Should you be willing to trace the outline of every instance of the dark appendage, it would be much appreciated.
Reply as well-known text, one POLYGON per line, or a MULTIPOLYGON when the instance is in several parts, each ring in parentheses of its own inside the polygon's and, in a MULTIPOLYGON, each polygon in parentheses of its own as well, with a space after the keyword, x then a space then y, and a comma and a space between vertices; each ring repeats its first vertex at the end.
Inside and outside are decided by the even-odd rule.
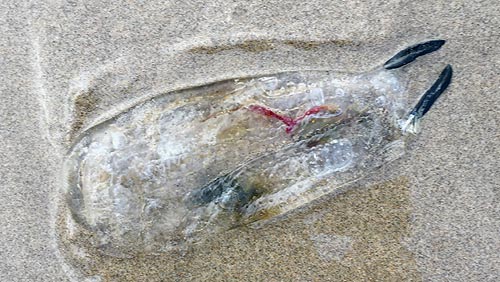
POLYGON ((385 69, 393 69, 401 67, 415 60, 416 58, 435 51, 441 48, 441 46, 445 44, 445 40, 433 40, 411 46, 399 52, 385 63, 384 66, 385 69))
POLYGON ((193 192, 188 198, 187 204, 192 207, 198 207, 208 205, 212 203, 218 204, 219 206, 227 211, 238 212, 251 201, 261 196, 263 192, 256 187, 251 186, 249 187, 243 187, 238 182, 231 174, 219 177, 203 187, 193 192))
POLYGON ((441 73, 437 80, 434 83, 426 92, 420 99, 410 114, 415 116, 416 118, 420 118, 424 116, 438 98, 447 88, 451 81, 453 71, 451 65, 447 65, 441 73))
POLYGON ((227 189, 233 186, 235 181, 231 177, 226 175, 218 178, 212 181, 203 187, 195 191, 193 191, 189 198, 190 202, 196 206, 204 205, 209 203, 215 200, 221 196, 227 189))

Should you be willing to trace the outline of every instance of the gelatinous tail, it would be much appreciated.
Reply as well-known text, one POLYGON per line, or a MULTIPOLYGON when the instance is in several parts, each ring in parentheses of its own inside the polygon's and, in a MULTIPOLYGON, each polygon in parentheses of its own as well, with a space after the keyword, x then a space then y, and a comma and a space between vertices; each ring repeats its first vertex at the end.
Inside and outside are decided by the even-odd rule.
POLYGON ((436 81, 434 83, 422 96, 418 102, 410 113, 407 120, 402 126, 402 130, 406 132, 410 132, 415 133, 418 131, 418 122, 428 111, 439 97, 447 88, 451 81, 452 76, 453 72, 451 65, 447 65, 443 70, 436 81))
POLYGON ((433 40, 414 45, 407 48, 399 52, 385 63, 384 66, 385 69, 393 69, 401 67, 413 61, 419 57, 438 50, 445 42, 445 40, 433 40))

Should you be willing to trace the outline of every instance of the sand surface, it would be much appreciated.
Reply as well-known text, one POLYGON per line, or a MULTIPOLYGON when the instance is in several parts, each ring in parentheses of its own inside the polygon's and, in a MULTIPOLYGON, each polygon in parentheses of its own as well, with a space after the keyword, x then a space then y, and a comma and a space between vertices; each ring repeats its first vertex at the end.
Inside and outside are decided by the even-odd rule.
POLYGON ((85 281, 83 277, 93 277, 91 281, 500 281, 500 171, 499 94, 500 90, 500 4, 496 1, 385 1, 380 3, 360 1, 253 1, 205 1, 158 1, 103 4, 99 1, 60 1, 0 4, 0 67, 0 180, 0 281, 85 281), (94 124, 150 97, 173 90, 234 77, 252 76, 289 70, 322 69, 357 72, 375 67, 407 45, 433 38, 446 39, 447 43, 440 51, 414 63, 408 69, 414 82, 411 86, 414 91, 424 91, 446 64, 452 64, 456 73, 451 86, 422 123, 423 130, 407 155, 383 169, 384 181, 324 199, 292 214, 286 219, 260 229, 236 229, 195 247, 187 253, 122 260, 90 255, 85 266, 65 256, 56 238, 56 203, 60 194, 62 162, 72 139, 94 124))

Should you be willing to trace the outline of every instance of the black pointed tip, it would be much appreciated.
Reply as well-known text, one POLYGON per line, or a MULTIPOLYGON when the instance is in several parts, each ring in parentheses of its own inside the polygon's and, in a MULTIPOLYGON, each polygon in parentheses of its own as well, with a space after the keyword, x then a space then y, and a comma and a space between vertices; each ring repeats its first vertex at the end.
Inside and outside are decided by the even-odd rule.
POLYGON ((453 71, 452 66, 448 64, 443 70, 436 81, 434 83, 426 92, 421 98, 417 104, 412 111, 412 114, 418 118, 422 118, 429 110, 442 93, 446 90, 450 83, 453 75, 453 71))
POLYGON ((434 50, 437 50, 443 46, 446 42, 446 40, 438 39, 436 40, 431 40, 427 42, 426 43, 430 45, 435 47, 436 49, 434 50))
POLYGON ((389 70, 401 67, 407 64, 412 62, 419 57, 438 50, 447 42, 444 40, 432 40, 414 45, 413 45, 399 52, 390 59, 384 64, 384 68, 389 70))

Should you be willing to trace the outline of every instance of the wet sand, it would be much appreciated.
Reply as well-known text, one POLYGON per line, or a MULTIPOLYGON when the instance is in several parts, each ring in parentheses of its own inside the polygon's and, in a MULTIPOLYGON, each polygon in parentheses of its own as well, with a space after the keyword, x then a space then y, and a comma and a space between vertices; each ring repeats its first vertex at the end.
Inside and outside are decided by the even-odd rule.
POLYGON ((500 39, 497 29, 500 24, 500 5, 496 2, 435 1, 413 2, 390 1, 379 4, 329 2, 271 1, 249 4, 242 1, 197 3, 103 4, 93 1, 84 5, 71 2, 65 3, 1 6, 2 16, 0 47, 2 62, 0 118, 0 174, 3 181, 0 190, 0 229, 0 281, 68 281, 75 269, 87 275, 99 275, 105 281, 497 281, 500 277, 500 173, 499 99, 500 39), (413 81, 409 90, 422 93, 447 63, 453 64, 455 72, 452 85, 423 120, 422 130, 406 156, 383 169, 384 180, 318 201, 283 220, 259 229, 240 228, 193 247, 185 252, 131 260, 91 257, 89 265, 72 264, 56 237, 57 199, 60 195, 62 163, 71 138, 109 115, 160 93, 233 77, 243 77, 290 70, 319 69, 358 72, 376 67, 405 46, 431 38, 448 40, 443 49, 406 67, 413 81))

